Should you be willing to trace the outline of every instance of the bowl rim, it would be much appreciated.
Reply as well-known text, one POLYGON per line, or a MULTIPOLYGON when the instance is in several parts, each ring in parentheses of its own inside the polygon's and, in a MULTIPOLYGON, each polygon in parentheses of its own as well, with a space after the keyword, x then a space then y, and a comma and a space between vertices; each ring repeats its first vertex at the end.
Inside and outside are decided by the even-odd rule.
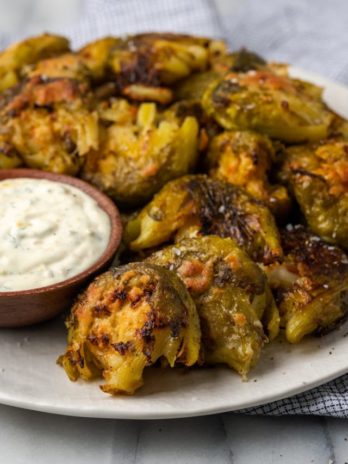
POLYGON ((122 237, 122 225, 120 213, 115 203, 105 194, 92 185, 78 178, 67 175, 27 168, 14 168, 12 169, 0 169, 0 182, 9 179, 23 178, 48 180, 60 183, 64 183, 81 190, 87 195, 94 199, 108 216, 110 220, 111 225, 109 242, 102 255, 90 266, 83 271, 68 279, 63 280, 47 286, 23 290, 0 292, 0 299, 3 297, 9 297, 32 296, 47 293, 78 284, 92 275, 98 272, 108 261, 112 259, 120 245, 122 237))

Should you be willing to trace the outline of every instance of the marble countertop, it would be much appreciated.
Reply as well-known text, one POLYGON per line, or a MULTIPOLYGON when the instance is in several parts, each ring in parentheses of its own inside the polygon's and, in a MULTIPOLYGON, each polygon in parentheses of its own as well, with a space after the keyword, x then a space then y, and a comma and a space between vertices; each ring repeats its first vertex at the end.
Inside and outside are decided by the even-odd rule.
POLYGON ((47 464, 93 464, 97 462, 105 464, 172 464, 176 463, 185 464, 272 464, 343 464, 348 463, 348 421, 344 420, 309 417, 277 417, 245 416, 231 413, 199 418, 161 421, 128 421, 85 419, 50 415, 0 406, 0 435, 1 463, 20 464, 24 463, 47 464))
MULTIPOLYGON (((129 463, 154 464, 171 463, 190 464, 222 464, 226 463, 241 464, 294 464, 348 464, 348 420, 317 417, 277 417, 245 416, 232 413, 199 418, 162 421, 125 421, 72 418, 27 411, 0 405, 0 462, 15 464, 62 464, 129 463)), ((73 23, 79 14, 84 0, 0 0, 0 30, 10 36, 20 30, 23 35, 52 29, 56 25, 73 23)), ((230 14, 244 0, 215 0, 222 15, 230 14)))

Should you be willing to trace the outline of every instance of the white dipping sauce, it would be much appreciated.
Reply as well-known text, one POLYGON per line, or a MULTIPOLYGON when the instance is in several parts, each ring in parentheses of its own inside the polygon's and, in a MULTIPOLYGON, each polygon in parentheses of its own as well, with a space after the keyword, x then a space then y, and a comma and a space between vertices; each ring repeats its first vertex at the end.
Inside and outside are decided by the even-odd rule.
POLYGON ((63 183, 40 179, 21 178, 0 181, 0 291, 17 291, 47 286, 70 278, 85 270, 98 260, 108 246, 111 230, 110 218, 94 199, 79 189, 63 183))

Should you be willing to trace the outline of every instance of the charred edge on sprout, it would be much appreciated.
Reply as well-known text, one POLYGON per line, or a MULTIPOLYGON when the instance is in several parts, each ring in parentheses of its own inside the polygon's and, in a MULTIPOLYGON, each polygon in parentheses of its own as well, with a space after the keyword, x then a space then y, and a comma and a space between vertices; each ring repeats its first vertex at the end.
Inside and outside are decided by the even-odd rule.
POLYGON ((281 231, 281 237, 283 249, 285 255, 290 255, 290 259, 296 264, 301 263, 303 271, 309 275, 320 275, 330 278, 334 274, 338 276, 348 272, 348 260, 347 256, 341 249, 336 246, 331 245, 325 242, 317 236, 311 233, 301 226, 298 226, 291 231, 285 229, 281 231))
POLYGON ((128 342, 124 342, 112 343, 111 346, 118 352, 123 356, 125 355, 134 348, 133 343, 130 341, 126 341, 128 342))
POLYGON ((344 323, 347 321, 348 317, 348 291, 346 290, 341 292, 339 296, 341 304, 340 307, 342 308, 344 312, 343 316, 332 323, 328 326, 324 327, 320 327, 315 330, 314 335, 318 337, 324 336, 328 334, 330 332, 338 328, 344 323))
POLYGON ((95 306, 93 309, 93 316, 96 317, 110 316, 111 314, 110 310, 108 309, 107 305, 103 304, 102 304, 95 306))
POLYGON ((110 338, 108 334, 103 334, 99 336, 93 334, 89 334, 91 335, 88 335, 87 340, 93 345, 101 347, 105 347, 109 345, 110 343, 110 338))
POLYGON ((217 86, 213 91, 212 96, 212 100, 214 104, 218 107, 222 107, 224 108, 230 105, 230 98, 231 94, 240 92, 243 88, 239 84, 232 79, 225 79, 217 85, 217 86))
POLYGON ((205 116, 204 112, 200 103, 188 101, 180 101, 180 104, 177 105, 175 109, 175 114, 179 119, 183 119, 188 116, 192 116, 194 117, 199 121, 201 121, 204 117, 205 116))
POLYGON ((155 313, 151 312, 147 315, 148 319, 145 323, 142 328, 136 331, 136 335, 141 338, 144 342, 143 354, 144 354, 147 360, 148 364, 151 364, 151 357, 154 347, 155 342, 155 338, 153 334, 153 331, 156 327, 154 314, 155 313))
POLYGON ((76 98, 83 96, 87 89, 86 85, 75 79, 63 77, 51 78, 44 78, 41 76, 23 80, 22 82, 4 92, 0 97, 0 110, 5 112, 6 116, 11 117, 19 116, 20 112, 26 109, 32 105, 37 108, 45 108, 48 112, 52 110, 51 105, 60 102, 70 102, 76 100, 76 98))
POLYGON ((238 72, 247 72, 253 70, 255 70, 259 68, 267 65, 267 63, 262 57, 255 53, 245 48, 240 49, 235 55, 235 61, 231 67, 231 71, 238 72))
POLYGON ((124 302, 127 298, 127 293, 123 288, 121 289, 119 288, 113 292, 112 299, 113 301, 120 300, 118 301, 124 302))
MULTIPOLYGON (((242 210, 235 206, 237 202, 237 192, 233 187, 226 184, 222 190, 219 183, 211 179, 204 179, 204 182, 200 179, 192 179, 187 183, 187 188, 191 195, 199 205, 199 217, 201 224, 200 234, 205 235, 217 235, 224 238, 231 237, 235 239, 239 245, 250 248, 253 242, 254 232, 248 227, 248 217, 242 210)), ((263 206, 261 202, 253 200, 257 204, 263 206)))
POLYGON ((121 71, 119 75, 117 75, 117 84, 120 90, 132 84, 142 84, 155 87, 160 87, 161 83, 159 73, 157 69, 153 65, 150 54, 146 51, 139 51, 135 57, 134 56, 130 64, 121 63, 121 71))
POLYGON ((80 350, 68 350, 66 354, 67 357, 69 362, 72 366, 74 366, 78 365, 81 369, 84 368, 84 359, 82 355, 81 354, 80 350))

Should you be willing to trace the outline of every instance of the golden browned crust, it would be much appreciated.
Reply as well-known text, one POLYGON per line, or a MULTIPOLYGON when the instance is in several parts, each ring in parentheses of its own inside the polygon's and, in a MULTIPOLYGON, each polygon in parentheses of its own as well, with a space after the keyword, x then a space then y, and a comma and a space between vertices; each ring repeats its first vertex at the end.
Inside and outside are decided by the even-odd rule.
POLYGON ((266 339, 265 333, 272 339, 277 336, 279 328, 279 315, 263 272, 237 245, 232 239, 224 239, 214 236, 187 239, 156 252, 146 260, 160 265, 176 272, 188 289, 196 304, 202 327, 202 346, 203 350, 202 359, 208 363, 225 363, 244 376, 257 361, 263 344, 266 339))
POLYGON ((244 73, 229 73, 214 82, 206 91, 202 100, 205 111, 217 120, 222 127, 229 130, 254 130, 289 143, 316 141, 328 135, 333 116, 327 109, 321 99, 321 93, 319 88, 311 84, 293 79, 287 76, 280 75, 268 69, 264 70, 254 70, 244 73))
POLYGON ((174 273, 149 263, 136 263, 113 269, 97 278, 79 298, 72 311, 67 323, 69 330, 69 340, 66 352, 58 361, 65 369, 70 379, 75 380, 80 377, 86 380, 102 374, 106 382, 101 388, 108 393, 124 393, 131 394, 142 385, 143 369, 163 357, 172 367, 177 363, 189 366, 197 362, 200 348, 200 328, 195 306, 184 286, 174 273))
POLYGON ((267 271, 282 318, 288 340, 293 343, 297 343, 306 335, 313 333, 325 333, 340 323, 346 315, 348 310, 348 257, 341 249, 325 242, 302 226, 289 226, 281 232, 282 244, 284 252, 284 263, 270 266, 267 271))

